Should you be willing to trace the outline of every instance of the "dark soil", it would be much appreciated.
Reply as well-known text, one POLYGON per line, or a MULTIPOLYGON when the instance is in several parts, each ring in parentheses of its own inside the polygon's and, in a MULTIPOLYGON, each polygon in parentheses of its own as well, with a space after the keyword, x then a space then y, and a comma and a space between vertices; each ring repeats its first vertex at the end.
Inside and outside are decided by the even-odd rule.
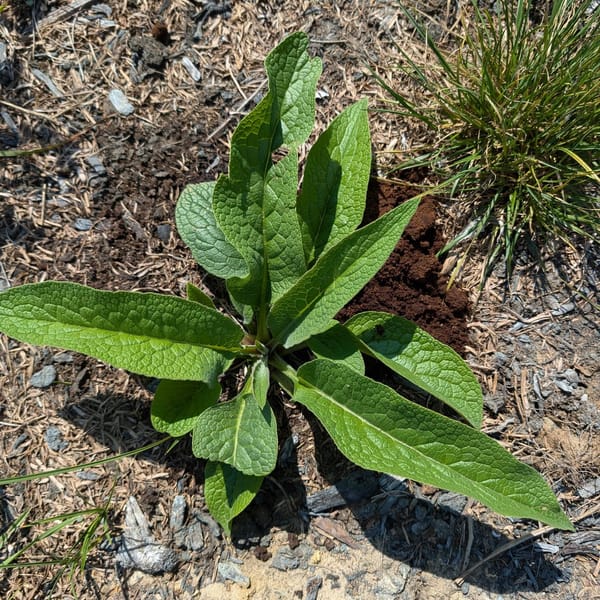
MULTIPOLYGON (((436 254, 445 244, 441 230, 436 224, 437 214, 435 201, 430 197, 425 197, 407 228, 400 242, 386 263, 374 278, 339 315, 342 321, 361 311, 375 310, 389 312, 410 319, 442 342, 449 345, 462 355, 468 342, 468 333, 466 325, 470 307, 467 293, 456 286, 448 287, 448 277, 442 274, 442 265, 436 254)), ((394 207, 418 194, 418 190, 409 185, 392 184, 373 180, 370 186, 364 222, 370 222, 394 207)))

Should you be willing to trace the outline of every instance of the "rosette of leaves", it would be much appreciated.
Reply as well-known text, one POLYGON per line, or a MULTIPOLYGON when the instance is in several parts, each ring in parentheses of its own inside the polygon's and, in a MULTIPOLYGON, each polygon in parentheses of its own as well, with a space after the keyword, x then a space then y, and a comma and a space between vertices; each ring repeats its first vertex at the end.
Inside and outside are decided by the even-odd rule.
POLYGON ((150 414, 155 428, 176 437, 191 434, 194 455, 206 460, 204 493, 209 510, 229 535, 232 521, 255 497, 263 480, 276 466, 279 436, 270 400, 273 386, 280 386, 292 399, 308 408, 321 422, 343 454, 362 467, 409 478, 474 497, 502 514, 539 520, 561 528, 572 528, 551 490, 536 471, 512 457, 499 444, 479 431, 482 418, 482 393, 473 373, 455 352, 403 318, 377 311, 358 314, 342 325, 334 317, 380 269, 395 246, 418 205, 418 198, 401 205, 361 228, 369 177, 371 153, 366 101, 360 101, 342 112, 312 146, 306 161, 300 193, 298 151, 314 127, 316 84, 321 72, 321 61, 308 55, 308 38, 299 32, 287 38, 265 59, 270 91, 238 125, 232 137, 229 170, 215 182, 188 185, 182 193, 176 209, 177 229, 199 264, 208 272, 224 279, 238 318, 218 311, 209 297, 190 284, 185 298, 147 293, 101 291, 70 283, 48 282, 20 286, 0 294, 0 329, 15 339, 83 352, 117 367, 160 379, 150 414), (402 377, 452 407, 465 420, 461 423, 409 401, 392 389, 365 376, 363 354, 379 360, 402 377), (246 378, 235 398, 224 398, 219 379, 232 369, 246 378))

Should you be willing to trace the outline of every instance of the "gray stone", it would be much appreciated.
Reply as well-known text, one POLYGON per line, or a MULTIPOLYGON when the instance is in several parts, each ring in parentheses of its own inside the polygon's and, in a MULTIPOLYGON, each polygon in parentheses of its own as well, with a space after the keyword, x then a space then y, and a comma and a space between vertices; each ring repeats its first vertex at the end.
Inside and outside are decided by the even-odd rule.
POLYGON ((190 59, 186 56, 184 56, 181 61, 184 67, 192 79, 196 82, 200 81, 201 77, 201 73, 190 59))
POLYGON ((272 560, 271 566, 279 570, 284 571, 298 569, 300 565, 300 559, 289 549, 284 547, 279 549, 272 560))
POLYGON ((170 525, 171 529, 175 531, 183 526, 185 520, 187 505, 184 495, 178 495, 174 497, 170 518, 170 525))
POLYGON ((586 481, 583 486, 578 489, 577 493, 580 497, 585 499, 593 497, 600 494, 600 477, 586 481))
POLYGON ((101 160, 95 155, 91 155, 86 158, 86 161, 92 168, 95 174, 99 176, 106 176, 106 169, 101 160))
POLYGON ((564 371, 560 376, 564 379, 570 383, 574 384, 578 384, 580 381, 579 376, 576 370, 569 368, 564 371))
POLYGON ((556 379, 555 382, 556 386, 565 393, 572 394, 576 386, 562 379, 556 379))
POLYGON ((95 481, 101 478, 101 475, 95 472, 87 470, 83 470, 85 471, 80 471, 76 473, 76 476, 80 479, 88 481, 95 481))
POLYGON ((165 572, 173 572, 177 565, 177 556, 173 550, 156 542, 150 532, 150 528, 147 520, 135 498, 131 496, 128 500, 125 510, 125 528, 116 555, 117 563, 125 568, 133 568, 151 574, 159 574, 165 572))
POLYGON ((250 578, 244 575, 237 565, 230 561, 224 561, 218 563, 217 569, 219 574, 223 579, 232 581, 246 588, 250 588, 250 578))
POLYGON ((68 446, 68 442, 64 441, 61 433, 59 429, 55 426, 49 426, 46 430, 44 436, 45 441, 49 448, 54 451, 58 452, 63 450, 68 446))
POLYGON ((156 227, 156 234, 159 239, 165 244, 169 242, 171 231, 171 226, 168 224, 161 224, 156 227))
POLYGON ((82 218, 77 218, 74 223, 73 226, 77 231, 89 231, 92 227, 92 222, 90 219, 82 218))
POLYGON ((114 109, 121 114, 125 116, 131 115, 134 111, 134 107, 128 100, 126 96, 122 91, 117 89, 113 89, 109 94, 109 100, 114 109))
POLYGON ((30 385, 37 388, 46 388, 52 385, 56 381, 57 373, 55 367, 51 365, 47 365, 40 370, 33 374, 30 380, 30 385))

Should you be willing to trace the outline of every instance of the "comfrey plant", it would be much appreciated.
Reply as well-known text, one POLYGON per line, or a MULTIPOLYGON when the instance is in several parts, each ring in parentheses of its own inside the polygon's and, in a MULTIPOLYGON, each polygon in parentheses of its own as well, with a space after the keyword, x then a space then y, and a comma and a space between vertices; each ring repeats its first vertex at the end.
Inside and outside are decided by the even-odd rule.
POLYGON ((302 186, 298 194, 298 146, 307 140, 314 123, 316 82, 321 72, 321 61, 308 57, 308 38, 299 32, 287 38, 265 59, 270 91, 239 124, 232 137, 229 171, 215 182, 190 185, 182 192, 176 211, 177 228, 199 264, 211 274, 223 278, 239 319, 221 313, 204 293, 189 284, 187 299, 148 293, 107 292, 69 283, 49 282, 20 286, 0 294, 0 329, 17 340, 75 350, 136 373, 161 379, 150 412, 155 429, 177 437, 191 432, 193 455, 206 460, 204 493, 209 510, 229 535, 232 519, 254 499, 264 478, 276 467, 278 444, 277 422, 270 404, 272 386, 276 385, 317 417, 345 456, 362 467, 409 478, 472 496, 505 515, 533 518, 561 528, 572 528, 549 487, 535 470, 512 457, 498 443, 478 431, 482 418, 482 395, 476 379, 458 355, 407 320, 381 312, 361 312, 342 325, 334 317, 376 273, 389 256, 416 209, 418 199, 405 203, 360 229, 370 171, 370 142, 366 101, 358 102, 339 115, 311 148, 306 161, 302 186), (405 399, 392 389, 364 375, 363 354, 375 358, 413 384, 451 406, 467 423, 455 421, 405 399), (222 398, 220 376, 232 369, 246 379, 235 398, 222 398))

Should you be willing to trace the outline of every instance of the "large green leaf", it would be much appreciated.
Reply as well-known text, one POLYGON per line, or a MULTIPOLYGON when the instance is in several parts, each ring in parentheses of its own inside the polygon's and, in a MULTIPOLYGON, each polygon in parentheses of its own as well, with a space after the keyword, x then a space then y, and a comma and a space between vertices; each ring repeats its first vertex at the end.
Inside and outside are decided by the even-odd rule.
POLYGON ((260 381, 255 384, 254 377, 239 395, 230 401, 218 404, 205 410, 197 419, 193 432, 192 448, 195 456, 225 463, 248 475, 267 475, 275 468, 278 448, 277 427, 275 417, 270 406, 266 401, 266 391, 268 384, 261 375, 260 381), (254 396, 252 388, 260 390, 260 401, 254 396))
POLYGON ((180 196, 176 206, 176 219, 177 229, 185 244, 189 247, 196 262, 213 275, 226 279, 233 277, 242 277, 248 274, 248 269, 243 258, 231 243, 226 239, 224 234, 218 226, 213 212, 212 201, 215 186, 215 182, 206 182, 186 186, 180 196))
POLYGON ((46 282, 22 286, 0 293, 0 330, 13 338, 33 344, 54 346, 87 354, 114 366, 152 377, 176 380, 215 381, 233 355, 241 349, 240 345, 244 332, 233 320, 201 304, 176 297, 148 293, 100 291, 76 284, 60 282, 46 282))
POLYGON ((307 345, 317 358, 324 358, 338 362, 341 362, 352 368, 361 374, 365 374, 365 364, 361 353, 359 349, 360 341, 338 322, 335 320, 329 329, 308 339, 307 345))
MULTIPOLYGON (((229 174, 218 179, 213 196, 213 210, 219 227, 245 260, 249 274, 228 281, 228 289, 238 302, 255 307, 265 307, 271 300, 272 294, 279 296, 304 269, 301 230, 294 211, 297 188, 297 145, 306 140, 314 124, 314 102, 316 83, 321 71, 320 59, 311 59, 307 53, 308 39, 305 34, 299 33, 286 38, 266 59, 266 68, 269 80, 269 93, 238 125, 232 137, 229 174), (273 154, 282 144, 288 148, 288 155, 274 164, 273 154)), ((258 313, 259 329, 264 318, 264 313, 258 313)))
POLYGON ((357 314, 345 323, 346 327, 366 345, 366 351, 406 379, 446 403, 464 417, 475 427, 479 428, 482 420, 483 399, 480 385, 466 363, 456 352, 421 329, 414 323, 403 318, 385 313, 372 311, 357 314))
POLYGON ((306 259, 309 264, 359 226, 363 216, 371 163, 371 149, 367 113, 367 101, 363 100, 351 106, 339 115, 313 145, 307 157, 301 193, 298 199, 297 210, 301 226, 306 259))
POLYGON ((268 323, 275 340, 289 348, 306 340, 311 336, 322 332, 330 326, 332 318, 355 296, 383 265, 395 247, 418 205, 418 198, 402 204, 368 225, 352 233, 322 255, 311 269, 304 274, 273 306, 269 316, 268 323))
POLYGON ((219 398, 221 391, 221 385, 217 382, 210 384, 203 382, 162 380, 159 384, 154 396, 151 406, 151 421, 153 426, 157 431, 167 433, 175 438, 181 436, 193 430, 198 416, 209 407, 215 405, 219 398))
POLYGON ((245 475, 229 465, 218 462, 208 461, 205 467, 205 473, 204 494, 207 506, 211 514, 223 528, 226 535, 231 535, 231 525, 233 518, 239 514, 247 507, 257 494, 265 477, 245 475))
POLYGON ((231 178, 219 178, 215 193, 215 202, 229 203, 231 213, 228 223, 239 223, 241 233, 238 242, 245 241, 239 248, 250 269, 249 277, 242 279, 229 279, 228 286, 230 293, 239 301, 258 306, 282 295, 298 278, 305 270, 305 265, 298 221, 294 210, 298 185, 298 164, 296 151, 291 151, 288 155, 270 167, 262 179, 248 192, 241 205, 231 201, 233 196, 240 197, 231 178))
POLYGON ((470 427, 408 401, 386 386, 365 377, 345 366, 326 360, 314 360, 298 369, 293 398, 307 407, 319 419, 343 454, 360 466, 415 480, 470 496, 484 503, 497 512, 510 516, 536 519, 559 528, 572 529, 572 525, 560 508, 550 488, 534 469, 518 461, 492 439, 470 427))

